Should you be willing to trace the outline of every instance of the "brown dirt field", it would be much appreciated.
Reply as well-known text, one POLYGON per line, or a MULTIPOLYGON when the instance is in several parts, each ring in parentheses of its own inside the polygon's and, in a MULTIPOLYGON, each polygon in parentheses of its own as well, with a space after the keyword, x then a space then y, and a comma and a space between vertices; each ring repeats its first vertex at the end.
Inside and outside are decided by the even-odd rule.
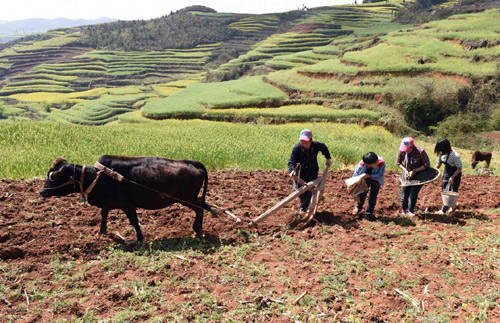
POLYGON ((482 133, 481 135, 487 138, 500 144, 500 131, 494 131, 492 132, 486 133, 482 133))
POLYGON ((303 33, 311 33, 316 29, 321 27, 321 25, 317 24, 301 24, 293 27, 290 31, 290 32, 303 33))
MULTIPOLYGON (((385 76, 392 75, 405 77, 408 76, 412 77, 417 76, 435 78, 448 79, 453 80, 464 85, 469 85, 471 80, 467 77, 455 74, 448 73, 434 72, 431 73, 427 72, 391 72, 389 73, 385 72, 359 71, 354 75, 345 74, 341 73, 334 73, 308 72, 298 71, 297 73, 304 76, 312 78, 321 79, 332 79, 343 80, 348 79, 352 81, 359 80, 363 80, 363 78, 370 77, 385 76)), ((356 63, 343 62, 344 64, 349 65, 358 64, 356 63)))
POLYGON ((379 198, 376 222, 360 220, 350 214, 353 204, 343 188, 343 180, 351 175, 349 171, 332 172, 327 181, 325 196, 314 224, 303 231, 286 227, 296 214, 298 200, 253 229, 247 225, 249 221, 290 193, 291 184, 281 171, 218 171, 211 173, 207 202, 227 208, 245 220, 237 225, 229 217, 204 215, 205 239, 191 238, 194 212, 177 205, 158 211, 140 211, 140 220, 146 243, 139 245, 133 242, 136 235, 123 212, 113 211, 108 219, 108 233, 117 232, 129 241, 123 244, 115 235, 97 236, 100 220, 99 209, 79 203, 76 195, 60 198, 41 199, 38 193, 43 184, 41 180, 27 181, 0 180, 0 256, 7 259, 0 261, 0 320, 26 322, 85 319, 89 322, 103 319, 139 322, 155 318, 167 321, 217 321, 224 320, 269 322, 318 321, 357 321, 448 320, 460 322, 480 317, 491 323, 500 321, 498 256, 500 213, 487 211, 500 208, 500 177, 465 176, 462 183, 459 210, 455 215, 441 216, 433 214, 441 205, 439 183, 425 185, 419 197, 420 216, 412 218, 399 216, 397 174, 389 172, 379 198), (308 294, 294 306, 292 301, 306 290, 308 294), (400 295, 396 289, 408 294, 410 299, 400 295))

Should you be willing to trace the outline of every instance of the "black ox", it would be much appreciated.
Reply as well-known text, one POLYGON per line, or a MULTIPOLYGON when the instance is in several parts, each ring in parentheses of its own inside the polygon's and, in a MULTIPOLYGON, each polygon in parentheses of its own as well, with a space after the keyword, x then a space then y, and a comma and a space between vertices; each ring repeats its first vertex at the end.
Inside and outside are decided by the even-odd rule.
POLYGON ((215 214, 205 202, 208 182, 208 175, 205 167, 201 162, 184 160, 174 160, 157 157, 129 157, 104 155, 100 158, 95 166, 99 167, 76 165, 68 162, 63 158, 57 158, 48 171, 46 183, 40 193, 42 197, 59 196, 65 196, 74 193, 80 193, 90 204, 101 208, 101 218, 100 233, 106 235, 107 227, 107 218, 109 210, 118 209, 123 210, 136 231, 138 241, 143 241, 143 235, 140 228, 137 216, 136 209, 140 208, 153 210, 164 208, 175 203, 180 203, 194 210, 196 214, 193 226, 197 236, 202 236, 203 212, 207 210, 215 214), (110 170, 122 175, 124 179, 118 180, 114 175, 110 170), (197 197, 203 185, 203 191, 200 198, 197 197), (102 173, 102 164, 107 172, 102 173))

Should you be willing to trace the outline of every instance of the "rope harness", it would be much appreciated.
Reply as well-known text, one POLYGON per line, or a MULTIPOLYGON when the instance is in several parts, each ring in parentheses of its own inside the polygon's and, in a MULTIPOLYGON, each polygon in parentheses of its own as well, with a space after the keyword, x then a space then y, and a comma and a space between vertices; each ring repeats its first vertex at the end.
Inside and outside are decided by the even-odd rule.
MULTIPOLYGON (((53 187, 48 188, 44 188, 44 190, 54 190, 59 189, 66 186, 73 185, 73 190, 76 191, 75 179, 76 169, 76 165, 73 165, 73 176, 70 176, 70 179, 66 182, 60 185, 53 187)), ((49 181, 54 181, 52 178, 52 174, 55 172, 49 172, 48 177, 49 181)))
MULTIPOLYGON (((160 191, 126 178, 119 173, 103 165, 97 161, 93 166, 98 170, 95 178, 85 190, 84 185, 86 166, 82 166, 82 168, 79 180, 76 180, 76 165, 73 165, 73 176, 66 182, 55 187, 47 188, 43 188, 46 190, 55 190, 72 184, 74 192, 76 192, 76 182, 78 182, 81 196, 80 201, 87 203, 89 194, 92 192, 102 175, 102 173, 119 182, 127 182, 134 185, 159 195, 163 199, 170 199, 193 208, 200 210, 206 210, 215 215, 217 213, 209 207, 205 208, 199 205, 181 199, 166 193, 160 191)), ((52 171, 47 178, 52 181, 51 177, 52 171)))

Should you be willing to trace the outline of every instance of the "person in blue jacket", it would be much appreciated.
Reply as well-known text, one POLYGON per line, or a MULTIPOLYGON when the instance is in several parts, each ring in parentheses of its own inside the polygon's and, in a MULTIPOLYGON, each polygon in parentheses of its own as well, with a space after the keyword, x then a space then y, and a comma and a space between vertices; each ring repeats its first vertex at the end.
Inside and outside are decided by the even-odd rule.
POLYGON ((371 221, 375 220, 374 212, 380 187, 384 184, 385 172, 386 167, 384 159, 378 157, 376 153, 372 152, 369 152, 364 155, 362 160, 356 167, 353 177, 358 176, 362 174, 366 174, 364 178, 369 188, 370 194, 368 203, 368 207, 365 212, 361 215, 368 192, 363 193, 359 197, 359 202, 352 213, 355 215, 360 215, 360 219, 364 218, 371 221))

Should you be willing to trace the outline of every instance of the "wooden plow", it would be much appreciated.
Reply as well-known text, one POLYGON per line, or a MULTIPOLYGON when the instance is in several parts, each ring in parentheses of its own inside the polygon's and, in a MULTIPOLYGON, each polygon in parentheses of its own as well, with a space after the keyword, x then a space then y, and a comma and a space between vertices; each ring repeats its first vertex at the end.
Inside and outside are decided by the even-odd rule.
POLYGON ((251 225, 255 225, 268 217, 272 215, 281 209, 293 200, 299 197, 304 193, 308 191, 312 192, 311 200, 305 217, 306 221, 303 225, 305 227, 313 220, 315 215, 317 211, 318 203, 322 197, 325 183, 328 172, 329 166, 326 166, 323 172, 322 176, 313 181, 306 183, 300 178, 298 173, 295 171, 294 181, 302 186, 262 214, 260 215, 249 223, 251 225))

